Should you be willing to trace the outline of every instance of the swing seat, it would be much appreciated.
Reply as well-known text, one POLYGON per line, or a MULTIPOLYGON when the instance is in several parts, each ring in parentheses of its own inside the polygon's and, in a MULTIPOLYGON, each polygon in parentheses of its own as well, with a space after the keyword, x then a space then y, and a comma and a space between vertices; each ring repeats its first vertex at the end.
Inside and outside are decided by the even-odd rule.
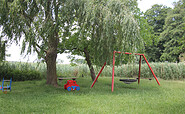
POLYGON ((120 81, 125 82, 123 83, 129 84, 137 81, 137 79, 120 79, 120 81))

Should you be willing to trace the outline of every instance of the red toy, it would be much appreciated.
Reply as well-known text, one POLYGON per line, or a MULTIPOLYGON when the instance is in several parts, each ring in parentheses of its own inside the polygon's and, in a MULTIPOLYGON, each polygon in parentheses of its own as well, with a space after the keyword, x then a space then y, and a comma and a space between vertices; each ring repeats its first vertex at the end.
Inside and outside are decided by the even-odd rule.
POLYGON ((75 82, 77 81, 71 80, 67 80, 67 82, 64 86, 64 89, 67 89, 68 91, 75 90, 79 91, 80 89, 79 85, 75 82))

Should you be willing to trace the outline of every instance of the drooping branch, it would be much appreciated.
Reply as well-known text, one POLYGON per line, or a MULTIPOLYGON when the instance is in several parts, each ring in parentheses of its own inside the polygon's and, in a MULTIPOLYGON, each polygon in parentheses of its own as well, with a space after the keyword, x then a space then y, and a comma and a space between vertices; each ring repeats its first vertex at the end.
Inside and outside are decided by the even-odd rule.
MULTIPOLYGON (((41 52, 42 48, 36 43, 36 46, 35 44, 34 48, 38 55, 39 56, 45 59, 45 55, 42 53, 41 52), (38 50, 38 48, 39 48, 39 49, 38 50)), ((48 51, 44 50, 42 50, 46 53, 48 51)))

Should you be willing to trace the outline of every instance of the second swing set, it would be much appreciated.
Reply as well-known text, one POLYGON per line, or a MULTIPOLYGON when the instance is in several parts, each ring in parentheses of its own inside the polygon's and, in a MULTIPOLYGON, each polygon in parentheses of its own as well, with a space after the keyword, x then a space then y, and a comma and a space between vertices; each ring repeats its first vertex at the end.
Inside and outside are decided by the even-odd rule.
MULTIPOLYGON (((157 78, 149 64, 145 56, 144 55, 144 54, 135 53, 133 54, 135 55, 139 55, 140 56, 139 63, 139 71, 138 78, 136 79, 120 79, 120 81, 123 81, 125 83, 129 83, 133 82, 138 81, 138 85, 140 83, 140 79, 141 69, 141 58, 143 57, 147 64, 153 75, 153 76, 158 84, 159 86, 160 84, 157 78)), ((134 53, 123 52, 118 51, 114 51, 113 54, 113 61, 112 76, 112 85, 111 89, 113 93, 114 87, 114 74, 115 60, 115 55, 116 53, 123 54, 121 53, 126 54, 130 55, 134 53)), ((106 64, 106 62, 105 62, 97 76, 91 86, 91 89, 93 87, 97 80, 104 68, 106 64)))

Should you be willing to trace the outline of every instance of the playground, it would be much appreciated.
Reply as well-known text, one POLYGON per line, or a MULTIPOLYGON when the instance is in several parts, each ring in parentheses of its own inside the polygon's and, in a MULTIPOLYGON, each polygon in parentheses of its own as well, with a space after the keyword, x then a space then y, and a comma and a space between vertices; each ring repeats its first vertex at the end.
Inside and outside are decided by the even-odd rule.
POLYGON ((62 113, 77 113, 81 114, 94 113, 152 113, 167 113, 172 114, 177 113, 181 114, 185 112, 185 81, 171 81, 167 80, 159 79, 161 86, 156 85, 156 80, 149 80, 141 79, 139 86, 138 83, 126 84, 120 81, 118 77, 114 77, 114 92, 111 91, 111 87, 112 77, 99 77, 98 81, 94 87, 90 88, 92 82, 90 77, 81 77, 76 80, 80 87, 80 91, 68 91, 62 88, 66 82, 64 80, 60 83, 59 88, 52 87, 45 84, 46 80, 36 81, 12 82, 12 91, 6 94, 0 93, 0 113, 62 113))
POLYGON ((85 114, 90 113, 104 113, 108 114, 117 113, 133 113, 131 114, 140 113, 172 113, 170 114, 179 113, 185 113, 185 96, 184 98, 185 90, 185 80, 179 80, 178 81, 172 80, 165 80, 161 78, 156 76, 152 68, 144 55, 144 54, 133 53, 114 51, 113 55, 112 72, 112 77, 108 76, 100 76, 103 70, 106 65, 106 61, 99 71, 93 83, 92 80, 89 76, 83 77, 84 76, 72 77, 58 77, 58 88, 48 85, 46 85, 46 80, 43 79, 39 81, 12 81, 12 77, 10 80, 2 80, 2 85, 1 90, 4 91, 0 93, 0 113, 66 113, 64 114, 73 113, 85 114), (138 74, 134 77, 129 77, 121 73, 121 77, 117 76, 113 76, 119 71, 115 70, 120 67, 115 66, 116 56, 115 58, 116 53, 119 54, 132 55, 139 56, 139 62, 137 66, 138 74), (143 78, 142 66, 144 65, 141 60, 144 60, 145 64, 150 72, 150 79, 143 78), (4 88, 10 89, 5 94, 4 88), (8 82, 8 84, 4 84, 4 82, 8 82))

